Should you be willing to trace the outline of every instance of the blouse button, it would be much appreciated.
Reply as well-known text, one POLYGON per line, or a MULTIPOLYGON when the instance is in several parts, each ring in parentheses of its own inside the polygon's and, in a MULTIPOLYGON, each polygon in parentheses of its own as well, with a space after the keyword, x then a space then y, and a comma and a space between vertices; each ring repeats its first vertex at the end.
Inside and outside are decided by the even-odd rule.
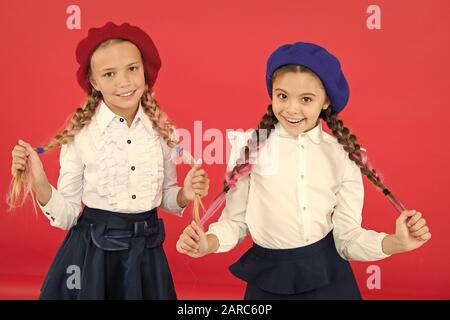
POLYGON ((136 195, 132 195, 132 199, 136 199, 136 195))
POLYGON ((128 144, 131 144, 131 140, 129 138, 127 141, 128 144))
POLYGON ((122 118, 120 118, 120 122, 124 122, 124 119, 122 118))
POLYGON ((304 149, 305 148, 304 145, 301 145, 301 148, 304 149))
POLYGON ((135 166, 131 166, 131 170, 134 171, 135 170, 135 166))
POLYGON ((302 178, 300 179, 304 179, 304 175, 299 176, 302 178))
POLYGON ((303 211, 306 211, 306 207, 303 207, 303 211))

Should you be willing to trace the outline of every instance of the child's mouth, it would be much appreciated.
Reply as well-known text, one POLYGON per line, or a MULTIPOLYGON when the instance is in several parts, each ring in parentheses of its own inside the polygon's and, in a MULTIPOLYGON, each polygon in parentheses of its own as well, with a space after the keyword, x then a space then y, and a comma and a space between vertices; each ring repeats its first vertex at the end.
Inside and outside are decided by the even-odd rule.
POLYGON ((125 92, 121 94, 118 94, 119 97, 125 98, 129 98, 133 96, 136 91, 137 90, 133 90, 131 91, 125 92))
POLYGON ((297 126, 301 124, 305 119, 306 118, 300 119, 299 119, 283 117, 286 121, 289 124, 293 126, 297 126))

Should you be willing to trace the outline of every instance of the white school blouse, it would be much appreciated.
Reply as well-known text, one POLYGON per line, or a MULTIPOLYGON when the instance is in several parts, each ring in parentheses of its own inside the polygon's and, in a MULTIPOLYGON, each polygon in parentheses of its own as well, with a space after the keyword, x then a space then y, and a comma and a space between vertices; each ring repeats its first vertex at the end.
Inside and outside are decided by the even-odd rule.
POLYGON ((178 206, 176 199, 178 192, 181 188, 177 185, 176 164, 170 160, 171 149, 153 128, 151 122, 140 105, 130 128, 124 119, 113 113, 102 100, 90 123, 78 133, 73 141, 62 146, 60 154, 60 172, 57 187, 51 186, 52 192, 49 202, 44 206, 38 203, 51 225, 63 229, 68 229, 75 225, 81 212, 81 202, 90 207, 116 212, 129 213, 141 213, 158 207, 181 216, 184 209, 178 206))
MULTIPOLYGON (((275 249, 288 249, 309 245, 320 240, 332 230, 338 254, 346 260, 373 261, 389 257, 382 250, 382 240, 388 234, 365 229, 361 227, 364 191, 361 171, 357 165, 348 158, 348 154, 334 137, 323 131, 320 119, 318 125, 309 131, 295 137, 288 134, 281 125, 277 123, 276 128, 258 154, 250 175, 241 178, 235 189, 230 190, 226 197, 226 205, 218 221, 210 225, 207 234, 215 234, 219 240, 218 252, 225 252, 232 249, 250 233, 254 243, 266 248, 275 249)), ((231 152, 228 169, 233 167, 249 134, 240 132, 230 132, 228 136, 231 144, 231 152)))

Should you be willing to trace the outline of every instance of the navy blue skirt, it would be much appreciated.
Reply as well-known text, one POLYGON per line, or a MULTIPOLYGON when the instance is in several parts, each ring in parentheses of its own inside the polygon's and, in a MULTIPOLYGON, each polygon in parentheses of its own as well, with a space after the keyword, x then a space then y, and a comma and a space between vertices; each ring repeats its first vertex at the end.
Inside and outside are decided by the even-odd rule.
POLYGON ((134 214, 118 213, 85 207, 76 225, 70 229, 51 266, 41 289, 40 299, 165 299, 177 299, 172 277, 162 245, 165 238, 164 222, 158 218, 156 209, 144 213, 134 214))
POLYGON ((263 300, 267 299, 276 300, 280 299, 287 300, 330 299, 361 300, 361 295, 350 265, 347 261, 340 257, 336 249, 332 231, 327 236, 315 243, 302 247, 290 249, 268 249, 255 244, 235 263, 228 268, 235 276, 247 282, 247 286, 244 299, 249 300, 263 300))

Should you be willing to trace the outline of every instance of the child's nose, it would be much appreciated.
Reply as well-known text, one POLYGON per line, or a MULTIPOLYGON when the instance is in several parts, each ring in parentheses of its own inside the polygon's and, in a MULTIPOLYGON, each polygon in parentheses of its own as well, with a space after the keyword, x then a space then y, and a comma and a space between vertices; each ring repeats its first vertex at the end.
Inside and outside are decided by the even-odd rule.
POLYGON ((124 87, 128 85, 129 85, 130 81, 129 77, 127 73, 121 73, 117 78, 118 83, 116 84, 120 87, 124 87))
POLYGON ((291 114, 295 114, 299 113, 301 108, 296 102, 290 101, 289 102, 286 107, 286 111, 291 114))

